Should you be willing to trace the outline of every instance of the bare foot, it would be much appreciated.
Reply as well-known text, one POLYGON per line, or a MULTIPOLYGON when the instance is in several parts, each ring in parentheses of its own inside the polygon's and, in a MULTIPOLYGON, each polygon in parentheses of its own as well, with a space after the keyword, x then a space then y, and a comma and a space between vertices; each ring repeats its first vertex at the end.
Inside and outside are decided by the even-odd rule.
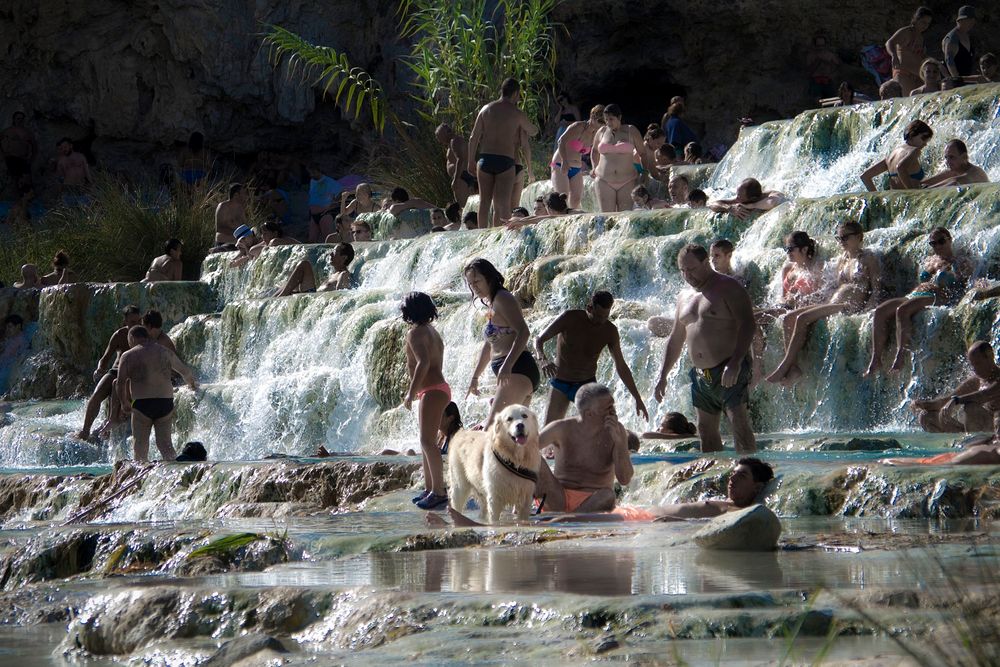
POLYGON ((89 441, 91 437, 91 434, 85 431, 81 430, 75 434, 74 438, 84 441, 89 441))
POLYGON ((781 366, 780 366, 764 379, 770 383, 780 384, 784 381, 788 371, 781 366))
POLYGON ((449 526, 442 516, 435 512, 427 512, 425 515, 425 522, 429 528, 445 528, 449 526))
POLYGON ((896 374, 900 372, 903 368, 905 364, 904 355, 901 350, 896 356, 893 362, 888 371, 891 374, 896 374))

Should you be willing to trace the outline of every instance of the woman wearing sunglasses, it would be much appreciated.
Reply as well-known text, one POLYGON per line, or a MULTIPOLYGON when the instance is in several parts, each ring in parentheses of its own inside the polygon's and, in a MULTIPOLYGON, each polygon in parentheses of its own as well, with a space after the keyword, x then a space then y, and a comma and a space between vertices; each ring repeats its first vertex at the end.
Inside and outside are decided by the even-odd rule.
POLYGON ((786 346, 784 358, 779 365, 766 379, 771 383, 792 384, 803 374, 798 365, 798 355, 805 343, 810 326, 818 321, 839 313, 857 313, 875 307, 880 287, 880 262, 873 252, 863 247, 863 231, 861 225, 855 222, 844 222, 837 227, 837 238, 843 251, 834 262, 834 280, 826 291, 830 298, 825 303, 794 309, 786 314, 783 323, 786 333, 786 346))
POLYGON ((950 232, 942 227, 936 227, 928 235, 928 243, 931 254, 923 261, 918 277, 919 283, 907 296, 888 300, 877 307, 874 312, 871 361, 864 375, 871 375, 880 370, 882 352, 888 342, 889 324, 894 319, 896 323, 897 354, 890 370, 897 371, 902 368, 905 352, 908 346, 912 329, 912 318, 921 311, 933 305, 949 305, 962 296, 973 268, 966 257, 958 256, 954 251, 950 232))

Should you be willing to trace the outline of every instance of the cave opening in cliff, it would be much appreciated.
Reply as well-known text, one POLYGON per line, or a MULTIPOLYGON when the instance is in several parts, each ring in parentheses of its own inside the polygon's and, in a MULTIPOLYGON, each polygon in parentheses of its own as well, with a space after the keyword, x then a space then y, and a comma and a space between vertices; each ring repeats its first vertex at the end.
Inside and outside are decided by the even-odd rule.
POLYGON ((663 69, 639 68, 632 70, 619 70, 602 77, 579 83, 570 92, 574 101, 580 108, 585 117, 592 105, 614 103, 619 105, 623 112, 623 122, 636 126, 641 133, 645 133, 647 126, 652 123, 659 124, 670 103, 670 99, 675 95, 685 96, 688 90, 683 86, 669 81, 665 75, 663 69))

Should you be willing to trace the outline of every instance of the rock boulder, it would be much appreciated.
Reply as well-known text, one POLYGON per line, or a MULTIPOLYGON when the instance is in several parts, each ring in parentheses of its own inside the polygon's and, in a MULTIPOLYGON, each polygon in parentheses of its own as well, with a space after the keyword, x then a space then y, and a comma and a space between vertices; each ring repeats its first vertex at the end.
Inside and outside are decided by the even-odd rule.
POLYGON ((701 548, 714 550, 763 551, 770 551, 775 549, 782 529, 780 521, 772 511, 763 505, 756 504, 742 510, 725 514, 714 519, 695 534, 694 541, 701 548))

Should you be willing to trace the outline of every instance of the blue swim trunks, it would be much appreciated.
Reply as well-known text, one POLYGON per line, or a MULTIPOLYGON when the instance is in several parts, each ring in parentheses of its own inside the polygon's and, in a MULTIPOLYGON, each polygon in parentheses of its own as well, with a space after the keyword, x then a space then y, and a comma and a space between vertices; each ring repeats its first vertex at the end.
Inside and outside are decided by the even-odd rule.
POLYGON ((563 393, 568 398, 570 402, 575 402, 575 397, 579 389, 583 386, 587 384, 596 382, 596 377, 590 379, 578 382, 566 381, 554 378, 549 380, 549 384, 555 389, 563 393))

